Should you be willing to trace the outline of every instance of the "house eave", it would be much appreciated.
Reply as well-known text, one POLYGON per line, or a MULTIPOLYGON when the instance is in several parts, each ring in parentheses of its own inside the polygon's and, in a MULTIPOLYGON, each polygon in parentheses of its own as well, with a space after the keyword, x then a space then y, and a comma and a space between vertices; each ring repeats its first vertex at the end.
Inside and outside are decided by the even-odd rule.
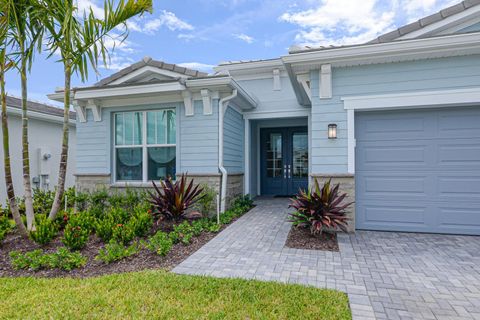
POLYGON ((383 43, 374 43, 355 46, 342 47, 320 50, 314 50, 295 53, 282 57, 283 64, 290 65, 296 69, 301 66, 303 71, 308 70, 310 66, 316 68, 320 65, 329 63, 334 67, 340 67, 369 64, 395 62, 432 58, 478 54, 480 53, 480 33, 466 34, 434 37, 430 38, 405 40, 383 43))

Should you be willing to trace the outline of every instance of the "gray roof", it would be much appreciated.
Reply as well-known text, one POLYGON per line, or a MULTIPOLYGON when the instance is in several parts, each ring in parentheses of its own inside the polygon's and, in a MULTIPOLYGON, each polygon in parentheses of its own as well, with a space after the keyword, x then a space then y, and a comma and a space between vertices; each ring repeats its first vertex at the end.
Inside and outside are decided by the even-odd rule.
MULTIPOLYGON (((63 117, 64 110, 53 106, 38 102, 28 101, 27 106, 28 110, 31 111, 45 114, 54 116, 63 117)), ((21 109, 22 105, 21 98, 10 96, 6 97, 7 106, 19 109, 21 109)), ((75 120, 76 116, 75 112, 70 111, 70 119, 75 120)))
POLYGON ((162 61, 153 60, 153 59, 149 57, 145 57, 140 61, 135 63, 115 73, 110 76, 103 79, 94 85, 97 86, 103 86, 108 84, 141 68, 146 66, 150 66, 174 72, 185 75, 192 78, 203 77, 207 76, 209 73, 202 72, 195 70, 179 66, 175 64, 169 64, 162 61))
POLYGON ((407 34, 421 29, 427 26, 440 21, 454 15, 466 10, 472 7, 480 4, 480 0, 466 0, 454 5, 446 8, 436 13, 420 19, 416 21, 401 27, 395 30, 382 35, 368 43, 382 43, 394 41, 397 38, 407 34))

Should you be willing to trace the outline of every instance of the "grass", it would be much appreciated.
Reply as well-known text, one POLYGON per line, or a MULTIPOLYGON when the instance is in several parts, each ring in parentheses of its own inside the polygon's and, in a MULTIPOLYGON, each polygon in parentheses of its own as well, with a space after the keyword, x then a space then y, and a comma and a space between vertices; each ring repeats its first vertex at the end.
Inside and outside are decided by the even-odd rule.
POLYGON ((130 319, 145 318, 168 319, 351 319, 347 296, 340 292, 297 285, 288 285, 270 282, 250 281, 238 279, 221 279, 206 277, 177 275, 163 271, 144 271, 83 279, 61 278, 52 279, 38 278, 0 278, 0 318, 45 319, 59 318, 68 319, 78 318, 99 319, 130 319))

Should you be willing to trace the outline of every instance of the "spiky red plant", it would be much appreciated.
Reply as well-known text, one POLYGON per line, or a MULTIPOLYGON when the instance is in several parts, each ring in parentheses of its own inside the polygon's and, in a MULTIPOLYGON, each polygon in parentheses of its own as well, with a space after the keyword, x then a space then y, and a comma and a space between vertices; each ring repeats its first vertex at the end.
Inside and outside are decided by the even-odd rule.
POLYGON ((343 202, 347 195, 347 193, 339 194, 339 183, 331 189, 331 179, 325 183, 321 189, 320 188, 317 179, 314 179, 314 187, 307 190, 301 190, 291 201, 290 207, 294 208, 296 211, 292 213, 290 221, 296 226, 309 227, 312 234, 316 234, 320 233, 325 229, 341 230, 346 231, 348 223, 347 208, 354 202, 344 203, 343 202))
POLYGON ((187 176, 183 174, 177 181, 173 182, 171 178, 168 178, 160 181, 160 187, 158 186, 152 181, 155 193, 149 191, 150 197, 149 201, 154 207, 153 216, 162 216, 166 219, 171 220, 179 220, 185 217, 186 210, 202 198, 201 194, 203 190, 199 185, 194 185, 193 179, 187 184, 187 176))

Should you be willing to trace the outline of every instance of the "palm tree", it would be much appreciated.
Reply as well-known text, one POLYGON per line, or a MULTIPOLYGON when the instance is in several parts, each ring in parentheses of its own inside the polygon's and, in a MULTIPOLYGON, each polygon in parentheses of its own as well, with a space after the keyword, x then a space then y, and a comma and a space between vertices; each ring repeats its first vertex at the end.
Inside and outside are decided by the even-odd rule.
POLYGON ((14 220, 19 231, 22 236, 27 237, 28 233, 26 228, 22 221, 16 201, 15 193, 12 179, 9 142, 9 134, 5 85, 5 75, 7 71, 14 67, 14 63, 7 55, 7 50, 9 46, 9 37, 8 37, 10 17, 10 6, 12 0, 0 2, 0 83, 1 105, 2 128, 3 138, 4 166, 6 187, 8 202, 14 220))
POLYGON ((14 0, 16 1, 7 0, 10 5, 9 13, 10 15, 10 21, 11 39, 15 48, 11 54, 17 56, 19 63, 15 65, 19 71, 21 82, 22 108, 22 152, 23 178, 27 224, 27 230, 34 230, 34 215, 32 191, 30 173, 30 162, 28 137, 27 94, 27 72, 30 71, 33 60, 35 49, 41 50, 41 42, 43 34, 43 27, 37 18, 37 11, 35 11, 36 4, 36 0, 14 0))
POLYGON ((104 4, 104 15, 103 19, 96 18, 92 9, 80 16, 73 0, 38 0, 42 3, 39 10, 43 10, 43 23, 48 32, 47 43, 50 50, 50 54, 59 53, 64 67, 64 119, 63 124, 62 147, 59 169, 59 177, 54 201, 48 218, 54 220, 61 206, 61 200, 64 193, 68 154, 69 124, 68 126, 71 95, 71 75, 76 71, 84 81, 88 76, 88 68, 92 66, 95 71, 100 57, 105 63, 109 52, 105 42, 111 30, 123 30, 118 41, 124 41, 128 34, 126 22, 129 18, 152 10, 152 0, 120 0, 115 6, 113 0, 106 0, 104 4))

